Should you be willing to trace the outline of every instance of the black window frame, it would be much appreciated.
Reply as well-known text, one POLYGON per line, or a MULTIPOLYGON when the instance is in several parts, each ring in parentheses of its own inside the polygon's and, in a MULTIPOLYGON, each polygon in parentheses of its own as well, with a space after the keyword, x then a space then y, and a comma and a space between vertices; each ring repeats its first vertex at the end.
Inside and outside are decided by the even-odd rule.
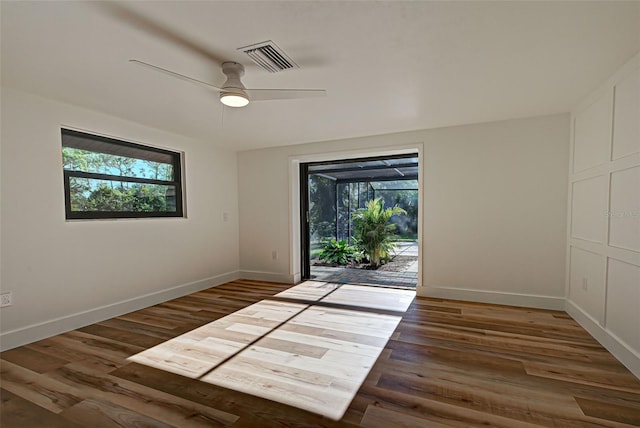
MULTIPOLYGON (((182 169, 183 153, 93 134, 65 128, 61 128, 61 147, 75 147, 71 145, 65 145, 65 138, 72 137, 87 140, 88 144, 95 143, 99 145, 134 149, 135 151, 161 155, 170 157, 173 170, 173 181, 113 175, 64 169, 63 164, 65 208, 65 216, 67 220, 80 220, 115 219, 184 217, 183 194, 183 178, 182 169), (175 199, 176 211, 73 211, 71 203, 70 180, 74 177, 133 183, 174 186, 176 190, 175 199)), ((106 152, 83 148, 96 153, 104 153, 106 152)))

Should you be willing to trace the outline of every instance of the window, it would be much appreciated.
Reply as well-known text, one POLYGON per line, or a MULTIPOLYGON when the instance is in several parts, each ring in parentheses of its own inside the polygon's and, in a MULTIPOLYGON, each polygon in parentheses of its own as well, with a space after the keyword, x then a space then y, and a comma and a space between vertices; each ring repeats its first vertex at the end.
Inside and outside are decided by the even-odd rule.
POLYGON ((72 130, 62 129, 62 146, 66 219, 134 218, 147 217, 183 217, 181 158, 180 153, 89 134, 72 130))

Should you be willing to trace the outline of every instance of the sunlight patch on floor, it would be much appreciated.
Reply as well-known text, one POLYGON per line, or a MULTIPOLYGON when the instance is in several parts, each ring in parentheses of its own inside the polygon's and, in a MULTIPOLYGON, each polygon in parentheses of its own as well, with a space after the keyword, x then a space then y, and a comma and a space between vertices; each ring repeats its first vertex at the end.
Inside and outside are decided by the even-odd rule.
POLYGON ((273 299, 264 300, 130 357, 131 361, 311 411, 336 420, 341 418, 366 377, 415 296, 415 291, 307 281, 276 295, 273 299), (398 314, 376 313, 377 308, 398 314))

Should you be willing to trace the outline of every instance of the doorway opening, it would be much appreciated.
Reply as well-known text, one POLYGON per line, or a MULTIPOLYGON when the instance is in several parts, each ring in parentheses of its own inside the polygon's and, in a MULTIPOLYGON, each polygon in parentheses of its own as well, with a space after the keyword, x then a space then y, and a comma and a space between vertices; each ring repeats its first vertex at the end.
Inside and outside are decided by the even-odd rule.
POLYGON ((418 258, 419 188, 418 184, 419 158, 417 153, 397 155, 302 163, 300 167, 301 278, 330 282, 363 284, 394 287, 415 288, 418 281, 418 258))

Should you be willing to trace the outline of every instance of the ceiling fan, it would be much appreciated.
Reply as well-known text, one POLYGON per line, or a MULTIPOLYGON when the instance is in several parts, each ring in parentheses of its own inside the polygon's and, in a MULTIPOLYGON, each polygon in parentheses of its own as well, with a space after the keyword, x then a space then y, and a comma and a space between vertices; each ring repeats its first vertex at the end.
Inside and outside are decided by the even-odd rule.
POLYGON ((143 66, 163 73, 207 88, 219 92, 220 102, 228 107, 243 107, 249 104, 250 101, 256 101, 286 99, 294 99, 326 96, 326 90, 312 89, 249 89, 244 86, 241 79, 245 72, 244 66, 240 63, 227 61, 222 63, 222 72, 228 77, 220 87, 173 71, 135 59, 128 60, 135 64, 143 66))
MULTIPOLYGON (((119 2, 95 2, 91 4, 122 22, 133 26, 136 30, 143 31, 151 35, 195 54, 206 60, 216 64, 221 64, 222 71, 227 77, 226 81, 220 86, 199 80, 153 64, 136 59, 129 59, 130 62, 204 87, 219 93, 220 101, 225 105, 232 107, 244 107, 251 101, 309 98, 326 96, 326 91, 317 89, 249 89, 244 86, 241 79, 245 71, 244 66, 237 62, 225 61, 224 55, 211 49, 211 46, 204 45, 132 8, 119 2)), ((282 71, 289 68, 299 68, 276 45, 269 41, 239 48, 254 62, 260 67, 270 72, 282 71)))

